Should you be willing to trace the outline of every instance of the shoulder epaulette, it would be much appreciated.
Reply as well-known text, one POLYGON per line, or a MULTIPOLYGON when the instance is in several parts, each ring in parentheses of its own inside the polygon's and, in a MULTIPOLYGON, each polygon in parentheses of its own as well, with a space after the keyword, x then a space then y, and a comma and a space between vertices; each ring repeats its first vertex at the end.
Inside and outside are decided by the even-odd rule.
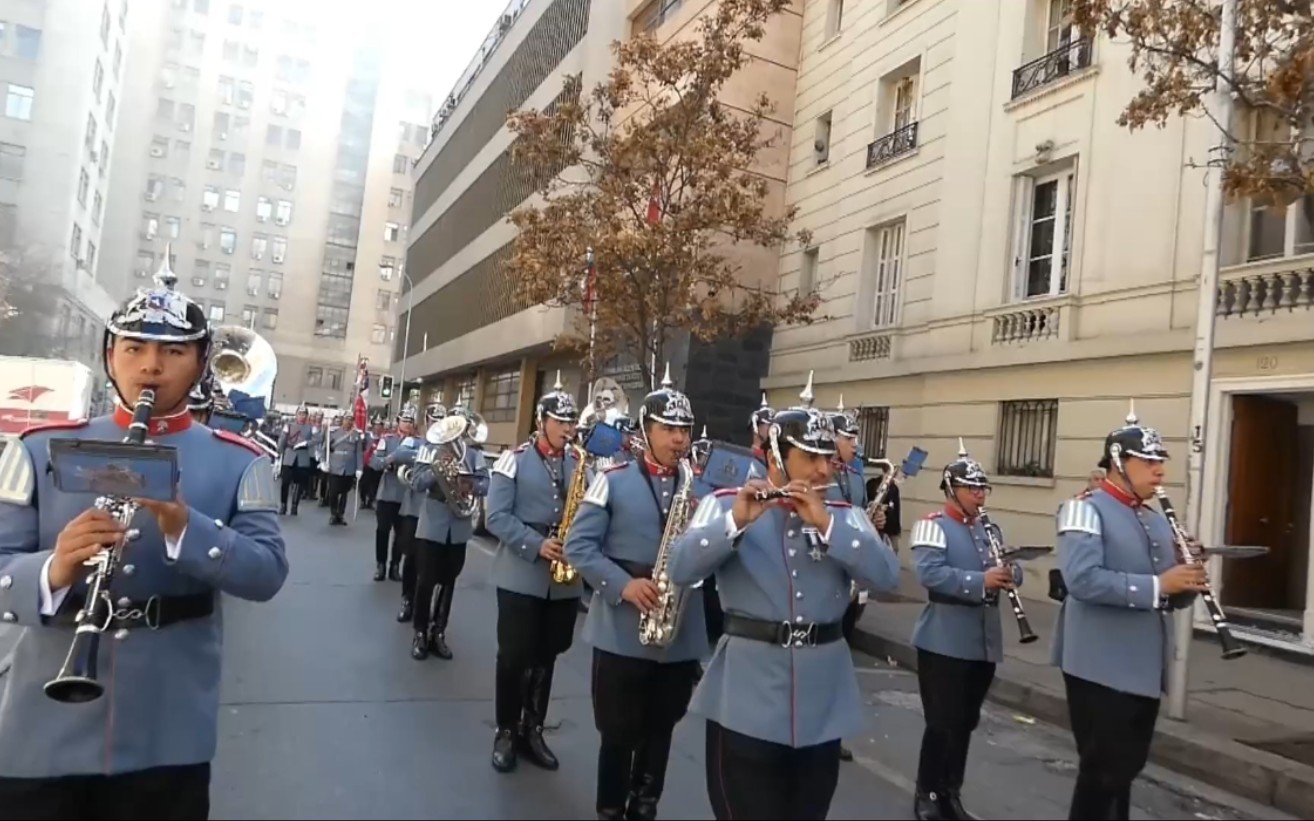
POLYGON ((621 464, 613 465, 605 468, 603 472, 608 474, 614 472, 621 470, 627 467, 629 463, 623 463, 621 464))
POLYGON ((825 503, 827 506, 841 508, 850 508, 854 506, 850 503, 845 501, 826 501, 825 503))
POLYGON ((1085 489, 1077 494, 1072 498, 1077 499, 1087 499, 1092 496, 1094 491, 1090 489, 1085 489))
POLYGON ((19 434, 19 438, 23 438, 31 434, 45 431, 58 430, 69 430, 80 429, 87 426, 90 420, 85 419, 83 420, 75 420, 43 423, 29 427, 19 434))
POLYGON ((943 516, 943 511, 935 511, 928 514, 923 518, 927 520, 931 520, 939 518, 943 516))
POLYGON ((724 488, 713 491, 713 496, 718 497, 722 497, 734 495, 738 495, 739 488, 724 488))
POLYGON ((528 443, 524 443, 513 449, 513 452, 518 454, 526 451, 528 447, 528 443))
POLYGON ((215 437, 224 441, 241 446, 259 456, 266 454, 260 447, 250 440, 230 431, 224 430, 216 429, 211 431, 215 437))

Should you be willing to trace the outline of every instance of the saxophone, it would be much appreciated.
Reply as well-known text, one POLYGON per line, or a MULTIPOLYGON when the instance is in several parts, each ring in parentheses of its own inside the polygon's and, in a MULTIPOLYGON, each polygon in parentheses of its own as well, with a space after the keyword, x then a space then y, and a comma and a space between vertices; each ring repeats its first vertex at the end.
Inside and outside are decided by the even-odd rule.
POLYGON ((690 517, 693 475, 692 466, 682 459, 678 464, 682 483, 672 503, 653 569, 653 579, 659 590, 660 598, 658 608, 654 611, 640 614, 639 637, 642 645, 664 647, 669 646, 676 636, 688 603, 688 590, 671 584, 667 569, 673 544, 686 528, 690 517))
MULTIPOLYGON (((587 462, 583 448, 571 445, 577 456, 577 465, 567 492, 561 520, 556 529, 555 537, 564 545, 570 526, 579 510, 583 498, 587 490, 587 462)), ((564 560, 552 560, 551 565, 551 575, 553 582, 560 584, 571 584, 577 577, 577 571, 564 560)))

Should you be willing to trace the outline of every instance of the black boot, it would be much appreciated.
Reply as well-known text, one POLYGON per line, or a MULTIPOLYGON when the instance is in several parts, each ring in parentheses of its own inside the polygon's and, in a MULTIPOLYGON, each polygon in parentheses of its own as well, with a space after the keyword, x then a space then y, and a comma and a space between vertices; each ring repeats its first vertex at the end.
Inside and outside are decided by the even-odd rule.
POLYGON ((851 750, 841 743, 839 754, 839 759, 844 762, 849 762, 853 761, 853 754, 851 750))
POLYGON ((947 817, 956 821, 970 821, 974 817, 966 811, 962 804, 959 789, 955 788, 951 788, 946 794, 945 807, 949 814, 947 817))
POLYGON ((529 672, 526 701, 520 727, 520 739, 522 751, 531 762, 544 769, 555 772, 559 767, 559 761, 545 741, 543 736, 544 722, 550 694, 552 670, 545 668, 535 668, 529 672))
POLYGON ((625 810, 622 808, 597 810, 597 818, 601 821, 621 821, 625 816, 625 810))
POLYGON ((402 581, 402 575, 399 562, 395 561, 389 566, 388 575, 389 579, 394 582, 398 582, 402 581))
POLYGON ((494 769, 502 773, 506 773, 515 769, 518 764, 515 735, 511 728, 499 728, 495 737, 491 762, 494 769))
POLYGON ((655 788, 651 777, 645 776, 641 779, 639 787, 630 794, 625 817, 628 821, 654 821, 657 817, 658 797, 655 793, 655 788))
POLYGON ((294 484, 291 489, 291 515, 296 516, 298 513, 299 502, 302 497, 302 492, 300 484, 294 484))
POLYGON ((411 655, 414 660, 426 660, 429 656, 429 644, 427 634, 423 631, 416 631, 412 646, 411 655))
POLYGON ((376 570, 373 579, 375 582, 384 580, 385 576, 385 565, 382 563, 376 563, 376 570))
POLYGON ((282 516, 287 514, 287 505, 286 500, 280 503, 279 511, 279 515, 282 516))
POLYGON ((950 821, 954 817, 949 814, 950 810, 945 796, 937 792, 924 792, 919 790, 915 796, 914 809, 914 817, 919 821, 950 821))
POLYGON ((403 597, 401 609, 397 617, 398 623, 403 623, 412 621, 414 613, 413 604, 412 600, 408 597, 403 597))
POLYGON ((436 656, 445 660, 449 660, 453 658, 452 652, 446 641, 445 636, 452 603, 453 584, 440 586, 438 596, 435 617, 430 629, 430 647, 436 656))

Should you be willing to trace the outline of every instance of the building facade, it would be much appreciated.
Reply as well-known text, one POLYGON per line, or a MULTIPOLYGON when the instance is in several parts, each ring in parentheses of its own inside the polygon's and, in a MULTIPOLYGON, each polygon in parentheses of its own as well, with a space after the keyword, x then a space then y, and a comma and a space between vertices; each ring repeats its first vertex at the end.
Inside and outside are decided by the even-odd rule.
POLYGON ((0 80, 6 100, 0 119, 0 273, 5 281, 5 301, 19 312, 0 323, 0 353, 76 359, 99 371, 101 331, 114 302, 102 283, 105 203, 110 181, 110 159, 119 144, 120 102, 130 13, 127 2, 112 0, 97 4, 60 0, 42 3, 4 0, 0 2, 0 80))
MULTIPOLYGON (((532 184, 510 166, 511 135, 503 123, 508 109, 546 107, 563 92, 564 78, 579 75, 586 94, 612 67, 610 44, 644 30, 661 40, 688 35, 712 3, 708 0, 515 0, 439 113, 433 142, 416 168, 416 200, 407 269, 415 287, 402 301, 412 306, 409 335, 401 338, 394 352, 428 401, 440 392, 447 402, 468 401, 489 421, 491 443, 506 445, 522 440, 530 431, 534 401, 562 373, 563 383, 583 400, 587 394, 578 358, 554 353, 551 344, 569 325, 564 310, 519 305, 504 266, 516 230, 504 217, 534 193, 532 184)), ((671 365, 675 381, 688 391, 700 415, 720 407, 708 422, 715 428, 744 424, 765 375, 770 328, 761 333, 715 346, 676 339, 671 365)), ((780 129, 782 146, 790 145, 791 106, 801 17, 794 11, 772 20, 763 42, 749 45, 753 63, 727 86, 725 103, 745 103, 764 91, 779 105, 767 127, 780 129)), ((777 184, 782 203, 787 152, 784 148, 764 158, 758 170, 777 184)), ((634 396, 641 381, 633 364, 601 372, 616 378, 634 396)), ((749 269, 775 271, 775 254, 763 253, 749 269)), ((400 326, 407 327, 405 304, 400 326)))
POLYGON ((104 263, 123 294, 147 282, 169 248, 183 289, 204 306, 212 323, 249 327, 272 343, 279 363, 273 403, 287 408, 302 404, 343 408, 352 400, 356 362, 365 356, 375 373, 385 371, 390 360, 393 306, 407 227, 410 163, 427 141, 429 100, 396 74, 384 39, 366 35, 349 15, 323 15, 315 4, 288 0, 252 4, 219 0, 142 0, 122 106, 128 146, 117 158, 104 263))
MULTIPOLYGON (((1115 121, 1138 87, 1124 49, 1102 37, 1089 42, 1071 25, 1064 0, 807 0, 788 195, 816 244, 781 256, 782 284, 821 289, 827 321, 776 330, 767 389, 776 406, 792 403, 814 369, 818 404, 859 408, 866 454, 900 460, 913 444, 930 450, 929 470, 905 485, 903 527, 942 503, 937 468, 956 457, 959 436, 996 483, 990 505, 1013 543, 1053 545, 1055 509, 1087 484, 1107 432, 1123 422, 1131 398, 1142 421, 1160 429, 1174 454, 1166 489, 1184 508, 1194 329, 1205 217, 1202 163, 1213 142, 1204 120, 1174 120, 1166 128, 1129 132, 1115 121)), ((1269 545, 1272 555, 1213 568, 1223 602, 1257 640, 1314 649, 1314 607, 1309 580, 1311 481, 1314 473, 1314 324, 1310 321, 1314 201, 1308 198, 1284 210, 1231 204, 1224 232, 1215 368, 1207 436, 1203 542, 1269 545)), ((1046 562, 1032 566, 1028 596, 1044 596, 1046 562)))

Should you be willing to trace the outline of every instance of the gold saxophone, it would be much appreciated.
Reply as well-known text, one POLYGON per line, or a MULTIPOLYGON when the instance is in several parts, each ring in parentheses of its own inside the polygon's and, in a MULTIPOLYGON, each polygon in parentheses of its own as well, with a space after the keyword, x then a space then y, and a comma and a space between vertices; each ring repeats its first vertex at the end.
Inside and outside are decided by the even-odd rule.
POLYGON ((641 645, 667 647, 676 636, 688 602, 688 588, 674 586, 670 580, 668 570, 671 549, 675 541, 686 529, 691 511, 693 471, 692 466, 682 459, 678 464, 682 482, 670 509, 653 570, 653 579, 659 590, 660 598, 658 608, 652 612, 640 613, 639 634, 641 645))
MULTIPOLYGON (((577 465, 572 477, 566 496, 561 520, 556 530, 556 538, 564 545, 570 526, 579 510, 583 498, 587 490, 587 463, 585 451, 577 445, 567 445, 574 450, 577 458, 577 465)), ((564 560, 552 560, 551 565, 551 574, 553 582, 560 584, 569 584, 574 582, 577 577, 577 571, 564 560)))

